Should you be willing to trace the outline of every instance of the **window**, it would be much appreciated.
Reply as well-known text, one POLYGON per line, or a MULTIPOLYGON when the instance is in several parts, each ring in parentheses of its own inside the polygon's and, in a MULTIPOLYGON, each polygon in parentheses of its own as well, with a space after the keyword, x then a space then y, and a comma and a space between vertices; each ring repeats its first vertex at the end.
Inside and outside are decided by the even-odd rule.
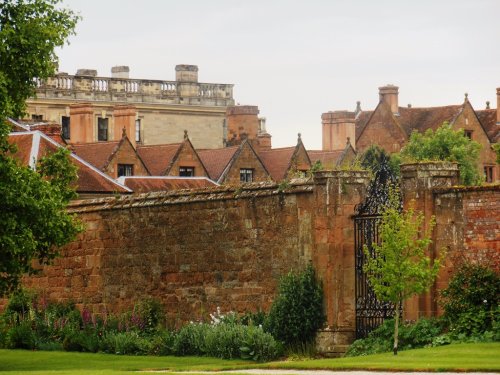
POLYGON ((61 125, 62 123, 62 138, 65 139, 70 139, 70 117, 68 116, 62 116, 61 125))
POLYGON ((98 121, 98 141, 107 141, 108 139, 108 119, 106 118, 100 118, 99 116, 98 121))
POLYGON ((43 115, 34 114, 33 113, 31 117, 33 121, 43 121, 43 115))
POLYGON ((472 130, 464 130, 464 133, 465 137, 466 137, 472 140, 472 130))
POLYGON ((179 176, 186 177, 193 177, 194 175, 194 167, 179 167, 179 176))
POLYGON ((253 180, 253 169, 248 169, 242 168, 244 169, 240 169, 240 182, 252 182, 253 180))
POLYGON ((485 166, 484 168, 485 182, 492 183, 493 181, 493 171, 494 167, 492 166, 485 166))
POLYGON ((125 176, 133 176, 133 165, 129 164, 118 164, 118 177, 125 176))
POLYGON ((141 121, 140 119, 136 119, 135 124, 135 141, 139 143, 141 142, 141 121))

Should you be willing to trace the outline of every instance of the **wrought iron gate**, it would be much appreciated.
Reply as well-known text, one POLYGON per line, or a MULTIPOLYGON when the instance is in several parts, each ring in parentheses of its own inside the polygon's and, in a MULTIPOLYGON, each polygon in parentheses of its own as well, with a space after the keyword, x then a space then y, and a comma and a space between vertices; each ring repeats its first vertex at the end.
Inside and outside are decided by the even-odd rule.
POLYGON ((353 218, 354 222, 355 246, 355 293, 356 315, 356 338, 362 338, 367 336, 369 332, 373 330, 383 323, 384 319, 393 318, 395 310, 393 304, 387 302, 379 301, 369 283, 363 268, 368 256, 364 251, 364 245, 368 248, 370 256, 374 256, 373 249, 373 244, 379 243, 379 226, 381 219, 381 213, 383 209, 387 204, 389 200, 389 187, 396 184, 397 178, 391 171, 389 167, 387 159, 383 154, 379 160, 379 167, 374 176, 368 189, 368 194, 366 199, 356 207, 356 214, 353 218))

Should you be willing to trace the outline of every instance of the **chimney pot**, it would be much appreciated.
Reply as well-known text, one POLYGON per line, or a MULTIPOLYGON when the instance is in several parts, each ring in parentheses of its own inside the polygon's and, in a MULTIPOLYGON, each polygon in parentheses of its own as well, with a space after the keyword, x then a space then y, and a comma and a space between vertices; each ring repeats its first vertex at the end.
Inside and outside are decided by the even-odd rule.
POLYGON ((115 66, 111 68, 112 79, 113 78, 115 78, 128 79, 129 77, 130 68, 127 66, 115 66))
POLYGON ((182 64, 178 64, 180 65, 176 65, 175 69, 176 73, 176 81, 181 82, 186 82, 197 83, 198 81, 198 66, 194 65, 182 64))

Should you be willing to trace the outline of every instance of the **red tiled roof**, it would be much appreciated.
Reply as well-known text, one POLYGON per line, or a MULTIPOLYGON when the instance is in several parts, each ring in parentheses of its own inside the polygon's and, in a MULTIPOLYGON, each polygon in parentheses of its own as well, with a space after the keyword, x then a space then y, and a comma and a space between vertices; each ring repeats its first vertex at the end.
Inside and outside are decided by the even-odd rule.
POLYGON ((110 161, 112 156, 116 151, 119 141, 110 141, 106 142, 100 142, 80 144, 75 144, 71 145, 71 148, 74 153, 101 170, 102 170, 107 166, 110 161))
POLYGON ((212 149, 198 150, 197 152, 208 173, 210 178, 215 181, 218 181, 227 166, 238 150, 240 146, 233 146, 219 149, 212 149))
POLYGON ((265 167, 271 176, 274 181, 281 181, 285 176, 290 166, 292 158, 296 149, 296 145, 291 147, 288 147, 272 149, 267 151, 261 151, 259 155, 265 167))
POLYGON ((373 111, 361 111, 356 118, 355 123, 355 130, 356 140, 358 139, 361 134, 362 131, 366 125, 373 113, 373 111))
POLYGON ((409 136, 413 130, 423 133, 428 129, 436 130, 438 128, 445 122, 452 123, 461 111, 464 105, 450 105, 450 106, 418 108, 399 107, 399 117, 396 116, 397 122, 398 120, 407 134, 409 136))
POLYGON ((496 143, 500 142, 500 125, 497 124, 497 109, 484 109, 486 110, 481 110, 475 111, 486 132, 491 143, 496 143))
POLYGON ((137 152, 140 157, 144 163, 146 167, 150 172, 152 176, 161 176, 165 175, 167 168, 171 164, 172 160, 183 143, 176 143, 174 144, 140 146, 137 147, 137 152))
MULTIPOLYGON (((76 165, 78 169, 78 179, 76 183, 76 191, 79 193, 130 193, 130 189, 123 186, 91 165, 75 154, 70 155, 72 163, 76 165)), ((33 132, 19 133, 11 133, 9 136, 9 143, 17 145, 17 151, 13 156, 19 160, 24 165, 34 166, 40 158, 62 146, 44 134, 38 131, 33 132)))
POLYGON ((320 161, 323 166, 327 166, 331 165, 335 166, 345 151, 345 150, 326 151, 320 150, 308 150, 307 152, 310 158, 312 164, 313 163, 320 161))
POLYGON ((208 178, 202 177, 177 177, 165 176, 163 177, 122 177, 118 180, 124 182, 122 183, 137 193, 141 193, 185 189, 195 189, 219 186, 217 184, 208 178))

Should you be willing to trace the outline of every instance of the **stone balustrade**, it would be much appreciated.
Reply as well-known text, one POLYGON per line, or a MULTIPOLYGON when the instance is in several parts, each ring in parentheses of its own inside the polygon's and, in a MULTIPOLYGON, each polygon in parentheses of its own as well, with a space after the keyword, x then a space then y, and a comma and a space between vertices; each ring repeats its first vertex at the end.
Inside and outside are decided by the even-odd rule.
POLYGON ((142 103, 182 104, 227 106, 233 104, 233 84, 224 84, 189 82, 136 79, 59 74, 46 80, 36 80, 37 91, 37 98, 52 98, 57 99, 62 98, 67 99, 72 98, 78 100, 142 103))

